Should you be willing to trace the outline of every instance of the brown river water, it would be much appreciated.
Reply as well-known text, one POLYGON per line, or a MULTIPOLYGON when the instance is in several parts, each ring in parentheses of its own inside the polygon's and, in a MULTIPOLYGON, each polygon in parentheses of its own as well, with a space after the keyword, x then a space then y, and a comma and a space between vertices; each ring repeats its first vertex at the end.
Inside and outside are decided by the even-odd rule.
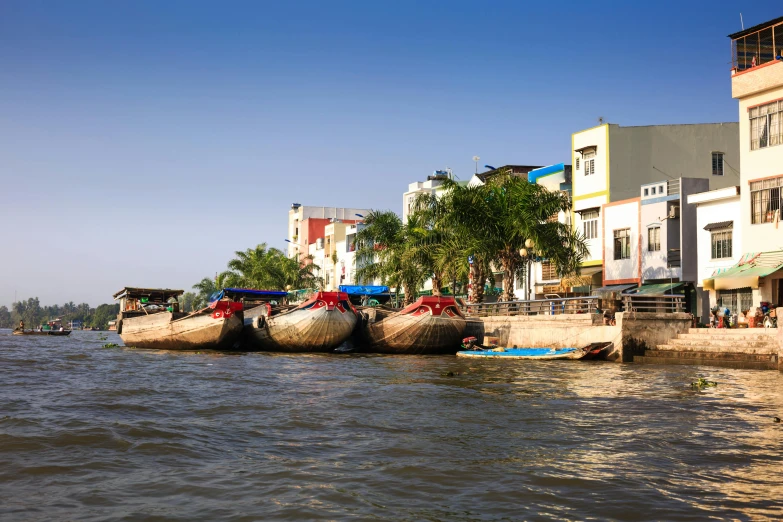
POLYGON ((117 335, 98 332, 74 332, 70 337, 14 337, 0 329, 0 517, 1 521, 74 520, 382 520, 407 521, 542 520, 755 520, 783 518, 783 423, 773 423, 773 416, 783 416, 783 376, 779 372, 568 361, 478 361, 439 356, 297 355, 167 352, 101 347, 108 342, 121 343, 117 335), (694 391, 689 384, 700 376, 719 382, 717 387, 694 391))

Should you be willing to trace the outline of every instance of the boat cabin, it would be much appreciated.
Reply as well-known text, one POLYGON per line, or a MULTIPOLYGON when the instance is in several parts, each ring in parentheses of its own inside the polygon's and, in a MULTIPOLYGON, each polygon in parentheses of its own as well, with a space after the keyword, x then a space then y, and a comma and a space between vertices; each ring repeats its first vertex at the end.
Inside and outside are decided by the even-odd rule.
POLYGON ((119 301, 120 307, 120 318, 126 318, 135 317, 162 312, 171 312, 176 317, 188 315, 180 311, 179 304, 176 299, 185 292, 183 290, 136 288, 126 287, 114 294, 113 299, 119 301))
POLYGON ((286 305, 288 293, 284 291, 261 290, 240 288, 227 288, 215 293, 210 297, 210 303, 222 299, 228 299, 232 301, 242 303, 245 310, 252 308, 261 304, 269 304, 273 306, 286 305))

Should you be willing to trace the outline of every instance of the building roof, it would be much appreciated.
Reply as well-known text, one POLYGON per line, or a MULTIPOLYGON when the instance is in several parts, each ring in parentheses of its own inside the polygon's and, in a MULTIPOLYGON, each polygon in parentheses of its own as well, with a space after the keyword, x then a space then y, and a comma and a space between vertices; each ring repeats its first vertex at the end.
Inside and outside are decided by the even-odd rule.
POLYGON ((163 289, 137 288, 130 287, 126 287, 113 295, 114 300, 122 297, 137 298, 146 297, 160 299, 165 301, 171 297, 176 297, 183 294, 185 290, 163 289))
POLYGON ((483 182, 492 177, 505 171, 510 170, 512 175, 527 178, 527 174, 531 171, 542 167, 543 166, 520 165, 504 165, 502 167, 476 174, 477 177, 483 182))
POLYGON ((740 38, 749 34, 754 33, 771 26, 783 22, 783 16, 772 20, 767 21, 744 30, 728 35, 728 37, 734 40, 740 38))

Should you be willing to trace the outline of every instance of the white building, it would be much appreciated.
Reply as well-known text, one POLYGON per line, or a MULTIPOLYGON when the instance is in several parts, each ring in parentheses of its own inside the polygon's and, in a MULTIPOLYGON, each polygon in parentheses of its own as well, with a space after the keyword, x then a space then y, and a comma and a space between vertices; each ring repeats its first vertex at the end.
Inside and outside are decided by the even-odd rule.
POLYGON ((707 192, 692 194, 687 199, 688 206, 696 206, 696 245, 698 256, 697 288, 701 290, 703 294, 699 315, 703 318, 709 317, 709 309, 719 303, 724 304, 734 311, 736 307, 725 301, 732 299, 741 303, 752 299, 752 294, 748 289, 743 291, 731 290, 703 292, 703 282, 728 269, 739 261, 741 254, 735 232, 739 230, 739 225, 741 220, 740 187, 736 186, 707 192))
POLYGON ((409 184, 408 191, 403 194, 403 206, 402 219, 405 223, 408 217, 413 211, 416 198, 421 194, 436 194, 443 190, 443 183, 447 180, 454 179, 450 169, 445 170, 435 170, 432 175, 428 176, 427 181, 414 182, 409 184))
POLYGON ((740 238, 739 245, 743 254, 737 264, 724 272, 703 282, 704 287, 718 291, 733 290, 751 296, 754 307, 765 301, 783 305, 783 231, 780 225, 783 190, 783 69, 783 60, 778 59, 783 48, 783 18, 779 18, 731 35, 733 68, 731 75, 732 97, 739 101, 739 146, 740 152, 739 171, 741 179, 740 202, 740 238))

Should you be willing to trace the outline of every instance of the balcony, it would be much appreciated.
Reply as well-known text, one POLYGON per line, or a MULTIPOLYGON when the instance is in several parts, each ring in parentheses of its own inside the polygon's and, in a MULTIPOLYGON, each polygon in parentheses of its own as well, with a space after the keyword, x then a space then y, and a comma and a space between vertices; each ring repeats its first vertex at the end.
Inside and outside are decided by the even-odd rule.
POLYGON ((732 98, 742 98, 783 84, 783 61, 781 61, 781 49, 783 49, 783 17, 731 35, 732 81, 732 98))

